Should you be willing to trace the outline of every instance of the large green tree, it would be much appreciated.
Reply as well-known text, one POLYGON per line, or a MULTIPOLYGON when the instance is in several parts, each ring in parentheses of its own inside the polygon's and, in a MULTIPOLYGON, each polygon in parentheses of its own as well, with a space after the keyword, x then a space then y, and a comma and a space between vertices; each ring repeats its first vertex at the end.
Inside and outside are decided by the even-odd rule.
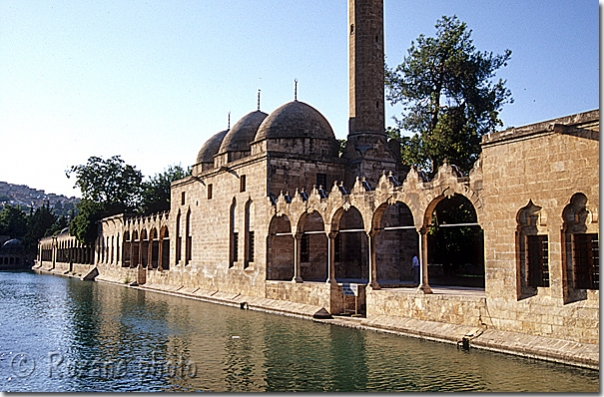
POLYGON ((74 187, 79 188, 82 194, 82 198, 94 202, 107 204, 118 208, 123 206, 123 210, 133 210, 139 206, 143 175, 136 167, 128 164, 118 155, 105 159, 95 156, 91 156, 88 160, 86 164, 72 166, 65 172, 68 178, 75 173, 76 181, 74 187))
POLYGON ((155 212, 170 210, 170 196, 171 192, 170 188, 172 182, 183 178, 190 175, 191 169, 184 170, 180 165, 173 165, 175 166, 170 166, 161 173, 155 175, 143 183, 141 210, 144 214, 149 214, 155 212))
POLYGON ((389 133, 394 136, 405 130, 413 135, 400 137, 402 147, 401 154, 404 163, 415 166, 433 175, 445 160, 460 167, 463 172, 469 172, 480 153, 480 140, 483 135, 502 125, 499 114, 504 104, 512 102, 511 92, 505 86, 505 80, 494 81, 495 73, 511 59, 511 50, 506 50, 503 55, 477 51, 471 38, 472 31, 455 16, 451 17, 443 16, 436 24, 436 37, 427 37, 422 34, 412 43, 402 63, 393 69, 386 67, 385 80, 388 100, 393 104, 403 104, 403 116, 396 120, 398 126, 389 133))
POLYGON ((76 179, 74 187, 79 188, 82 194, 82 199, 77 205, 78 214, 71 221, 69 227, 70 233, 83 243, 92 243, 97 235, 97 221, 104 217, 127 211, 135 211, 141 202, 142 184, 143 175, 136 167, 128 164, 119 156, 113 156, 106 160, 96 156, 91 156, 86 164, 71 166, 66 172, 68 179, 74 173, 76 179))

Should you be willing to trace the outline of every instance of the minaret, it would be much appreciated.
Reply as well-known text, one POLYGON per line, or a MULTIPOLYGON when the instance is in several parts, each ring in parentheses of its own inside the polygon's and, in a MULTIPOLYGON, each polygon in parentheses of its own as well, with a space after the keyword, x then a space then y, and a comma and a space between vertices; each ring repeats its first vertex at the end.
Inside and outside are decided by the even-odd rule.
POLYGON ((361 133, 384 133, 384 45, 383 12, 383 0, 349 0, 349 123, 349 135, 361 133))
POLYGON ((349 12, 349 130, 346 148, 343 157, 348 160, 345 184, 350 189, 357 176, 366 178, 374 189, 383 171, 396 171, 399 161, 388 145, 385 131, 384 86, 384 45, 383 0, 348 0, 349 12))

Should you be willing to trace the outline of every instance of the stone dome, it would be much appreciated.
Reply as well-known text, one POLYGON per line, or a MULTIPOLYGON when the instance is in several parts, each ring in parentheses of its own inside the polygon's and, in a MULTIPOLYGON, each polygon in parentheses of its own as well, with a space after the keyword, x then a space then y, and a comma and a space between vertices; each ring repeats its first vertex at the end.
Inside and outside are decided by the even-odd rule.
POLYGON ((280 107, 271 113, 261 124, 255 137, 255 141, 260 141, 266 139, 301 138, 310 138, 326 140, 335 140, 335 135, 329 123, 323 115, 316 109, 305 103, 297 101, 292 101, 280 107))
POLYGON ((224 138, 227 134, 229 130, 225 130, 215 134, 206 141, 199 151, 197 156, 196 163, 213 163, 213 156, 218 153, 219 148, 220 148, 224 138))
POLYGON ((14 238, 6 241, 2 246, 7 248, 12 247, 20 247, 21 245, 21 241, 15 238, 14 238))
POLYGON ((238 121, 227 133, 223 140, 218 153, 240 151, 250 151, 250 144, 254 139, 260 125, 268 115, 260 110, 249 113, 238 121))

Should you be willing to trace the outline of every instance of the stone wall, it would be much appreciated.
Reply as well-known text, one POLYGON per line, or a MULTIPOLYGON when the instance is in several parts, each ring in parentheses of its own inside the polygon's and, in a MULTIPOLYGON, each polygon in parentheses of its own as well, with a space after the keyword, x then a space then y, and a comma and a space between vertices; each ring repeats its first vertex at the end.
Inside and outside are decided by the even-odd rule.
POLYGON ((307 304, 314 305, 326 308, 330 308, 330 295, 331 287, 329 283, 309 282, 301 284, 289 281, 267 281, 265 288, 265 297, 269 299, 283 300, 307 304))
POLYGON ((268 165, 255 156, 230 163, 230 168, 213 170, 195 177, 190 177, 174 183, 171 190, 171 216, 170 231, 171 235, 170 260, 173 265, 168 275, 154 276, 147 281, 202 288, 227 292, 241 293, 252 296, 264 295, 265 265, 265 250, 267 235, 267 213, 270 209, 270 201, 267 195, 266 174, 268 165), (186 253, 186 237, 190 237, 191 254, 188 260, 186 253), (181 238, 181 253, 177 261, 177 239, 181 238), (187 217, 189 213, 190 222, 187 236, 187 217), (245 177, 245 185, 241 182, 245 177))
POLYGON ((586 196, 584 228, 588 233, 598 233, 599 171, 599 111, 594 111, 493 134, 484 138, 482 152, 485 251, 486 269, 486 291, 492 325, 500 329, 593 343, 599 340, 599 290, 577 290, 573 288, 571 248, 565 241, 565 221, 562 216, 576 193, 586 196), (525 279, 525 262, 521 250, 522 211, 532 211, 534 234, 548 236, 549 286, 533 288, 527 287, 525 279))
POLYGON ((366 294, 367 304, 367 318, 383 315, 408 318, 460 325, 480 326, 487 315, 486 297, 468 296, 448 294, 417 294, 409 291, 393 290, 372 290, 368 289, 366 294))

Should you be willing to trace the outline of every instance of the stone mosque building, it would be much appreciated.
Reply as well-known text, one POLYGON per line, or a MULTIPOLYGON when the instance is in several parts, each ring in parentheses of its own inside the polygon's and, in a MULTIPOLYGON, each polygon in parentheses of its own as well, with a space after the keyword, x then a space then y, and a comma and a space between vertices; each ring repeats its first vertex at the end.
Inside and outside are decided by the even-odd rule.
POLYGON ((383 0, 349 0, 349 131, 342 155, 332 127, 320 111, 296 99, 267 114, 258 108, 245 115, 230 128, 215 134, 203 144, 193 165, 192 175, 171 184, 171 211, 144 217, 118 215, 101 220, 96 246, 84 247, 66 233, 40 240, 37 270, 77 275, 210 300, 304 316, 353 315, 364 325, 397 330, 438 340, 471 338, 476 345, 512 352, 530 351, 532 356, 565 361, 564 345, 571 349, 575 365, 599 367, 599 109, 483 136, 481 156, 468 176, 461 175, 454 165, 444 164, 432 179, 401 164, 398 143, 387 139, 384 121, 384 82, 383 0), (454 274, 442 264, 461 255, 439 256, 434 230, 463 229, 472 231, 462 265, 454 274), (545 339, 541 352, 520 345, 504 348, 487 338, 495 334, 545 339), (413 282, 412 256, 420 256, 420 285, 413 282), (470 218, 456 218, 450 208, 462 205, 469 210, 470 218))

